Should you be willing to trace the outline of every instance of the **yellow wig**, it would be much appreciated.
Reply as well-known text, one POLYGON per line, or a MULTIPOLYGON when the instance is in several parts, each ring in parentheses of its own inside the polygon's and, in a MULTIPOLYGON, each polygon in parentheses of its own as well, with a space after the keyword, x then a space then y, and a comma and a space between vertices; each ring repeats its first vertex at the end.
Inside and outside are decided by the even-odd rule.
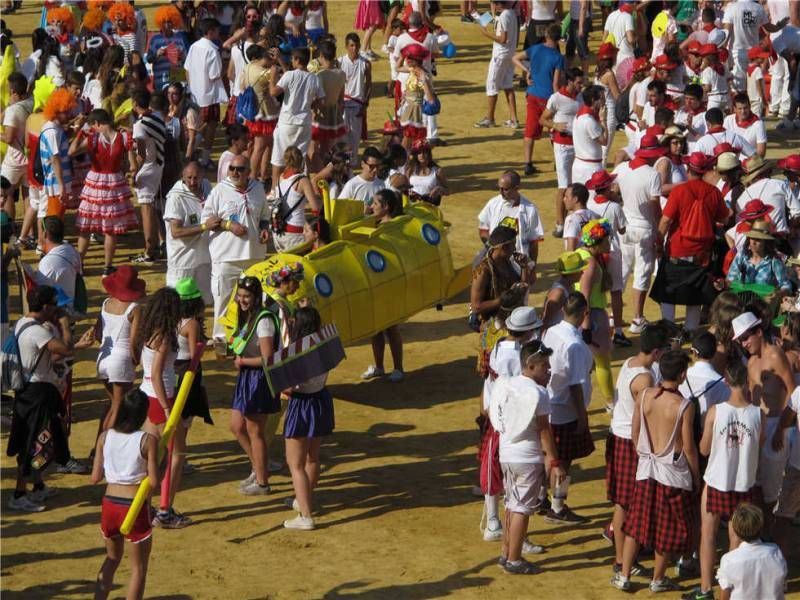
POLYGON ((105 13, 100 8, 92 8, 85 13, 82 20, 82 25, 84 30, 93 31, 100 31, 106 19, 105 13))
POLYGON ((65 7, 55 7, 57 8, 52 8, 47 11, 47 20, 48 24, 52 24, 56 21, 60 21, 62 23, 65 30, 70 32, 74 30, 74 19, 71 11, 65 7))
POLYGON ((136 22, 134 8, 129 4, 125 2, 115 2, 108 11, 108 16, 112 23, 116 24, 117 20, 123 20, 127 25, 130 30, 134 30, 136 22))
POLYGON ((172 26, 174 28, 181 26, 182 22, 182 18, 179 11, 172 5, 166 5, 157 9, 155 13, 155 21, 158 28, 160 29, 164 23, 169 22, 172 26))
POLYGON ((77 102, 72 93, 65 88, 59 88, 52 93, 47 100, 44 107, 44 114, 47 119, 51 121, 55 119, 58 113, 71 111, 77 106, 77 102))

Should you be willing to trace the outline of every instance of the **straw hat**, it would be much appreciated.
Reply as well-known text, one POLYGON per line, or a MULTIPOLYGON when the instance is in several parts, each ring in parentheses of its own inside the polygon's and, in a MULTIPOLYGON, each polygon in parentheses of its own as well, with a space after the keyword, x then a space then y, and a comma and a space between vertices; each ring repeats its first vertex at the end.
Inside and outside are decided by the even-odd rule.
POLYGON ((775 237, 770 232, 768 224, 762 220, 757 220, 752 223, 750 230, 744 233, 748 239, 753 239, 770 241, 774 241, 775 237))
POLYGON ((716 170, 719 172, 726 172, 740 167, 741 164, 736 154, 732 152, 725 152, 717 156, 716 163, 716 170))
POLYGON ((766 160, 756 153, 743 163, 745 174, 742 179, 746 183, 750 183, 760 174, 773 168, 774 164, 773 160, 766 160))

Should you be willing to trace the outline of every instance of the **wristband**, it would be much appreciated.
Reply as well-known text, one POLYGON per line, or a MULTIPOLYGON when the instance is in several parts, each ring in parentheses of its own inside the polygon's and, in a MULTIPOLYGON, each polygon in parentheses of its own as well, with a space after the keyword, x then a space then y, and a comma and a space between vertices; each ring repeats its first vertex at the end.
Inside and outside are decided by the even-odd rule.
POLYGON ((231 227, 231 222, 232 221, 229 220, 225 221, 224 229, 227 231, 230 231, 231 227))
POLYGON ((561 464, 560 460, 556 458, 551 460, 551 468, 557 468, 561 466, 561 464))
POLYGON ((205 223, 201 223, 200 226, 200 228, 201 232, 207 231, 206 230, 207 228, 205 223))

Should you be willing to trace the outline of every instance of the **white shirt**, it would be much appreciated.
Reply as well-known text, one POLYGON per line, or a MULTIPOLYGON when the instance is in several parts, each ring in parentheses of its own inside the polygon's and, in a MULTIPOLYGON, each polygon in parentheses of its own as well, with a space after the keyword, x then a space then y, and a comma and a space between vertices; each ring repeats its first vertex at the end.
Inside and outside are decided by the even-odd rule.
POLYGON ((539 21, 555 20, 555 0, 531 0, 531 19, 539 21))
POLYGON ((536 206, 521 194, 519 204, 514 205, 498 194, 498 195, 490 199, 478 215, 479 229, 488 231, 490 233, 507 218, 516 220, 518 234, 516 240, 516 250, 528 256, 530 243, 544 239, 544 230, 536 206))
POLYGON ((360 55, 353 61, 347 55, 343 55, 339 60, 340 68, 344 72, 346 77, 344 94, 346 98, 358 100, 364 102, 367 96, 366 83, 366 73, 369 63, 369 61, 360 55))
POLYGON ((787 51, 795 54, 800 53, 800 28, 789 24, 771 36, 771 40, 773 48, 778 55, 780 55, 787 51))
POLYGON ((710 407, 727 401, 730 396, 730 388, 721 376, 707 360, 697 360, 687 371, 685 380, 679 387, 679 391, 686 398, 690 398, 693 394, 698 400, 701 413, 694 418, 700 419, 701 431, 704 426, 706 413, 710 407))
POLYGON ((631 169, 629 161, 619 164, 612 173, 617 174, 617 180, 622 200, 622 208, 629 226, 634 229, 653 231, 656 226, 656 205, 653 199, 660 199, 662 182, 660 175, 656 169, 649 165, 643 165, 635 169, 631 169))
POLYGON ((45 347, 56 336, 49 323, 38 323, 27 327, 20 337, 19 332, 24 324, 36 321, 29 317, 22 317, 17 322, 14 329, 18 341, 22 366, 25 372, 24 377, 32 383, 37 382, 45 382, 60 386, 60 381, 53 369, 51 355, 45 347), (46 353, 39 361, 34 372, 30 372, 42 352, 46 353))
MULTIPOLYGON (((201 182, 200 197, 191 192, 187 186, 181 180, 177 181, 167 194, 163 216, 165 221, 176 221, 183 227, 192 227, 202 223, 202 214, 204 198, 210 194, 212 185, 204 178, 201 182)), ((209 232, 202 232, 201 234, 189 237, 174 238, 169 223, 166 228, 168 267, 175 269, 186 269, 205 264, 211 264, 211 257, 209 251, 209 232)))
POLYGON ((512 9, 505 8, 497 18, 495 22, 495 36, 500 36, 502 32, 506 32, 507 36, 505 44, 494 41, 492 47, 492 58, 505 59, 509 60, 516 50, 518 40, 519 28, 516 14, 512 9))
POLYGON ((38 271, 46 280, 45 284, 62 288, 66 295, 74 299, 76 280, 77 275, 82 272, 82 267, 80 255, 74 247, 68 243, 63 243, 52 248, 39 262, 38 271))
POLYGON ((276 85, 285 91, 279 117, 279 124, 300 125, 311 125, 311 104, 319 98, 324 98, 325 94, 315 74, 299 70, 294 70, 283 73, 276 85))
POLYGON ((700 112, 692 115, 682 107, 675 113, 674 122, 677 125, 681 125, 688 128, 690 127, 693 131, 687 134, 687 149, 689 153, 694 151, 698 140, 706 134, 706 130, 705 111, 700 112))
POLYGON ((627 38, 626 33, 629 31, 634 31, 634 24, 633 15, 619 10, 616 10, 609 14, 603 29, 613 35, 615 44, 618 50, 616 61, 617 66, 624 59, 634 56, 634 50, 627 38))
POLYGON ((737 213, 742 210, 748 201, 758 198, 771 207, 770 218, 774 225, 776 233, 785 233, 789 231, 787 217, 787 211, 791 217, 800 213, 800 209, 787 181, 768 178, 764 178, 751 183, 740 195, 737 200, 737 213))
POLYGON ((201 221, 205 221, 212 216, 218 216, 225 220, 235 221, 247 228, 247 234, 243 237, 236 236, 231 231, 221 230, 209 232, 209 250, 213 263, 263 259, 265 252, 265 246, 259 242, 260 223, 266 223, 270 215, 263 186, 260 182, 250 180, 244 193, 238 189, 227 179, 215 186, 207 198, 201 216, 201 221))
POLYGON ((706 66, 701 73, 701 85, 710 87, 707 93, 709 104, 709 108, 714 107, 722 107, 727 106, 727 92, 728 88, 727 84, 726 73, 720 74, 712 66, 706 66))
POLYGON ((381 190, 386 188, 386 182, 376 177, 373 181, 368 181, 362 178, 361 175, 355 175, 344 184, 336 199, 351 199, 360 200, 366 204, 370 204, 375 194, 381 190))
POLYGON ((25 155, 26 122, 33 109, 33 99, 29 98, 15 103, 7 107, 4 113, 2 123, 3 127, 15 127, 15 139, 8 145, 6 154, 3 163, 9 166, 18 167, 26 166, 28 161, 25 155))
POLYGON ((227 102, 228 96, 222 83, 223 67, 219 50, 213 42, 206 38, 202 38, 190 45, 184 64, 189 82, 189 88, 196 103, 200 108, 227 102))
MULTIPOLYGON (((521 371, 520 358, 520 351, 521 347, 520 343, 511 338, 502 339, 496 343, 489 357, 489 362, 490 370, 496 374, 496 377, 511 377, 519 375, 521 371)), ((483 394, 483 403, 484 409, 488 411, 490 405, 492 389, 495 379, 491 376, 484 379, 483 394)))
POLYGON ((576 117, 574 121, 572 133, 576 159, 581 159, 598 160, 602 159, 602 145, 595 140, 602 135, 602 128, 598 120, 592 114, 583 114, 576 117))
POLYGON ((598 219, 599 215, 588 209, 579 209, 569 213, 566 217, 564 223, 563 237, 566 250, 568 238, 577 238, 578 242, 576 247, 580 247, 584 245, 581 240, 582 230, 583 226, 593 219, 598 219))
POLYGON ((755 147, 747 140, 733 131, 725 129, 724 131, 708 132, 698 140, 695 146, 695 150, 710 156, 714 156, 714 149, 719 143, 728 142, 732 146, 740 150, 740 159, 747 158, 755 154, 755 147))
POLYGON ((575 117, 582 101, 579 102, 578 98, 573 98, 558 91, 550 96, 547 101, 546 108, 554 113, 552 119, 554 123, 567 123, 567 129, 563 133, 567 135, 571 135, 574 123, 575 117))
POLYGON ((248 62, 244 53, 254 43, 248 40, 243 40, 243 45, 241 41, 231 48, 231 61, 234 66, 234 79, 230 87, 232 96, 239 96, 241 88, 241 78, 247 66, 248 62))
POLYGON ((553 350, 550 360, 551 376, 547 389, 550 397, 550 422, 557 425, 564 424, 577 420, 577 415, 574 409, 569 388, 574 385, 583 386, 584 403, 588 408, 591 398, 591 370, 593 366, 592 353, 583 340, 577 328, 565 320, 561 322, 549 328, 545 333, 543 340, 545 345, 553 350))
POLYGON ((722 555, 717 575, 721 590, 732 590, 730 600, 784 600, 784 585, 787 574, 787 564, 777 545, 757 540, 753 542, 741 542, 739 547, 722 555))
POLYGON ((550 410, 547 389, 537 383, 532 379, 522 375, 518 375, 507 380, 505 384, 524 396, 535 406, 534 415, 524 433, 516 436, 517 441, 511 442, 501 433, 499 437, 499 459, 501 463, 516 463, 539 464, 544 462, 544 454, 541 444, 540 431, 537 426, 537 417, 549 414, 550 410))
POLYGON ((731 44, 734 54, 739 50, 745 50, 758 45, 759 39, 758 33, 760 27, 768 22, 767 14, 761 4, 752 0, 737 0, 726 5, 723 18, 723 24, 731 24, 733 38, 731 44))
POLYGON ((746 140, 754 147, 758 144, 762 143, 767 144, 767 134, 764 121, 762 119, 758 119, 748 126, 744 127, 738 126, 735 114, 730 114, 724 120, 723 125, 726 130, 731 130, 746 140))
POLYGON ((618 252, 621 250, 619 237, 621 230, 627 227, 627 222, 624 212, 623 207, 617 202, 608 201, 603 203, 599 203, 595 201, 596 196, 592 196, 587 203, 587 208, 594 213, 598 215, 598 218, 605 218, 610 222, 614 230, 614 234, 611 238, 611 253, 618 252))
POLYGON ((755 484, 759 457, 762 416, 760 408, 756 406, 735 407, 727 402, 716 405, 711 447, 704 479, 707 484, 719 491, 725 492, 729 491, 748 492, 755 484))

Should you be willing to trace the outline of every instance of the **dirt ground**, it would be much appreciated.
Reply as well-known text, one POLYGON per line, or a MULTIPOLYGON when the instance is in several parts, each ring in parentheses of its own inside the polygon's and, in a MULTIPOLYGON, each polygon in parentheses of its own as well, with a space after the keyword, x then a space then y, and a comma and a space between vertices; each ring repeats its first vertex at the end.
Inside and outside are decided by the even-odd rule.
MULTIPOLYGON (((254 500, 238 494, 238 481, 248 474, 247 462, 228 429, 229 406, 234 380, 231 364, 216 362, 209 352, 204 363, 216 425, 195 424, 190 433, 189 459, 198 471, 186 477, 175 506, 196 522, 185 530, 155 530, 146 597, 182 600, 280 598, 524 598, 546 590, 547 596, 574 599, 616 598, 623 595, 609 586, 613 551, 600 534, 611 513, 604 486, 604 444, 609 420, 598 397, 591 404, 591 423, 597 451, 575 467, 569 505, 592 521, 579 527, 551 526, 538 517, 531 520, 532 539, 546 546, 546 553, 534 559, 543 571, 534 577, 508 577, 496 564, 500 544, 483 542, 479 529, 482 501, 469 493, 476 480, 477 411, 480 382, 474 373, 477 338, 466 326, 466 293, 437 310, 431 309, 414 316, 402 328, 407 376, 403 383, 362 382, 358 376, 372 360, 368 343, 347 347, 348 358, 331 375, 329 385, 336 399, 337 431, 323 444, 323 470, 317 495, 319 528, 311 532, 284 531, 281 521, 292 516, 282 501, 293 493, 287 471, 272 476, 272 495, 254 500)), ((441 134, 449 145, 434 152, 449 177, 453 194, 443 202, 451 227, 449 238, 458 265, 469 262, 478 247, 476 214, 495 192, 497 175, 506 168, 521 168, 522 132, 505 129, 477 130, 472 126, 485 112, 484 84, 490 45, 475 26, 459 23, 457 4, 447 3, 438 21, 448 29, 459 50, 454 60, 439 59, 436 85, 442 99, 441 134)), ((47 481, 60 489, 43 513, 32 515, 8 512, 4 506, 14 482, 14 461, 2 456, 2 590, 4 599, 88 598, 105 551, 99 529, 100 503, 104 488, 79 475, 47 475, 47 481)), ((532 301, 538 308, 554 276, 553 263, 563 244, 549 234, 553 227, 554 171, 547 141, 536 143, 537 166, 544 174, 523 180, 523 193, 538 204, 546 229, 532 301)), ((80 352, 75 370, 75 420, 71 440, 74 455, 86 459, 106 397, 95 377, 96 350, 80 352)), ((40 4, 27 1, 22 10, 6 19, 25 58, 30 50, 27 34, 38 24, 40 4)), ((382 126, 390 101, 381 95, 389 69, 385 58, 374 63, 375 87, 368 123, 373 131, 382 126)), ((330 2, 332 31, 342 41, 353 20, 356 2, 330 2)), ((91 304, 96 310, 104 294, 100 286, 101 246, 93 246, 87 263, 91 304)), ((797 145, 797 139, 771 132, 769 156, 778 157, 797 145)), ((162 265, 144 271, 151 290, 163 284, 162 265)), ((800 597, 800 570, 795 560, 788 597, 800 597)), ((123 561, 112 598, 123 597, 128 570, 123 561)), ((131 236, 117 253, 121 257, 139 250, 138 239, 131 236)), ((648 596, 645 579, 636 579, 637 596, 648 596)), ((501 98, 496 120, 508 119, 505 101, 501 98)), ((613 358, 616 367, 631 353, 616 352, 613 358)), ((515 94, 524 121, 524 93, 515 94)), ((372 48, 379 52, 382 41, 377 34, 372 48)), ((146 8, 152 30, 153 8, 146 8)))

